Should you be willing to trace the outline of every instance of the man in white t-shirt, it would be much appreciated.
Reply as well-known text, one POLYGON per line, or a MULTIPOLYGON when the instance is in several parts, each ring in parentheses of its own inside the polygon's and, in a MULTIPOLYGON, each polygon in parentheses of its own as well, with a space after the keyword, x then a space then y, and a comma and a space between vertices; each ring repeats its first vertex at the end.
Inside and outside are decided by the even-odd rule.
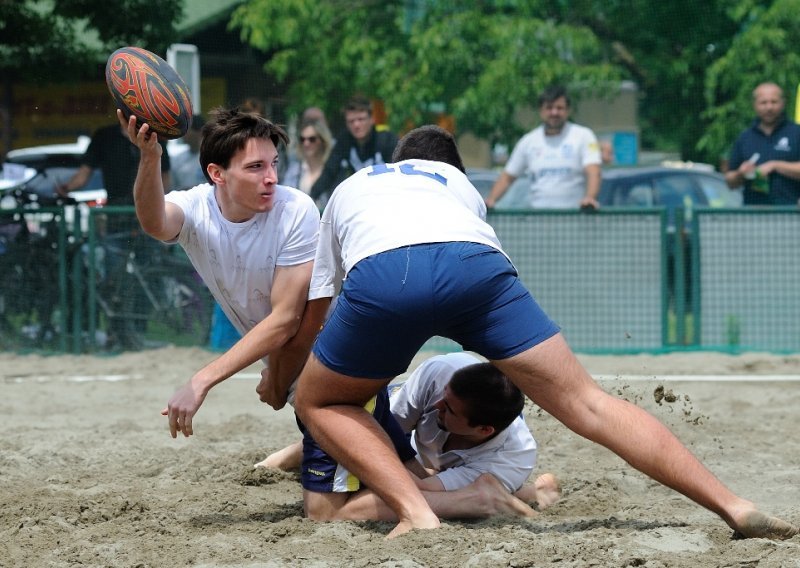
MULTIPOLYGON (((318 236, 319 212, 312 200, 297 189, 277 185, 278 145, 287 142, 285 131, 259 115, 237 110, 217 109, 203 128, 200 149, 200 165, 208 181, 184 191, 165 193, 159 172, 161 147, 146 124, 137 130, 134 116, 127 122, 118 111, 120 123, 140 150, 141 158, 134 188, 136 213, 143 230, 151 236, 164 242, 180 244, 226 315, 243 337, 224 354, 201 369, 171 397, 163 414, 168 417, 170 433, 175 438, 180 431, 186 437, 193 433, 192 419, 212 387, 260 359, 266 363, 269 354, 274 371, 282 346, 298 331, 305 306, 318 236)), ((262 381, 258 388, 262 398, 276 408, 283 407, 289 396, 290 384, 262 381)))
MULTIPOLYGON (((407 369, 415 354, 433 336, 443 336, 488 359, 528 397, 576 433, 610 449, 637 469, 716 513, 742 537, 789 538, 800 532, 795 525, 761 513, 753 503, 737 496, 696 459, 665 426, 640 407, 605 392, 581 365, 558 329, 525 288, 485 218, 485 203, 468 181, 453 135, 433 125, 410 130, 400 141, 389 164, 376 165, 357 172, 337 187, 323 214, 310 291, 323 305, 339 291, 335 306, 319 332, 297 383, 295 412, 321 448, 380 497, 399 520, 390 538, 417 528, 437 528, 441 523, 391 446, 388 437, 362 406, 407 369)), ((316 330, 323 323, 324 312, 316 323, 316 330)), ((302 329, 314 330, 313 321, 302 329)))
POLYGON ((514 180, 524 175, 531 176, 530 203, 531 208, 554 208, 575 209, 584 207, 599 208, 597 198, 601 183, 601 151, 595 134, 587 128, 568 121, 572 104, 566 91, 563 87, 550 87, 541 94, 538 101, 542 124, 520 139, 486 200, 487 207, 492 208, 503 195, 514 180))

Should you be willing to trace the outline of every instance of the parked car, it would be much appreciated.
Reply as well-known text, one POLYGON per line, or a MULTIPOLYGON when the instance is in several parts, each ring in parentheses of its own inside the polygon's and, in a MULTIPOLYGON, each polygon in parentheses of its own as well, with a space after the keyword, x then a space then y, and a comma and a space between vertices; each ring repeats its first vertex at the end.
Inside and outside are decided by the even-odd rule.
MULTIPOLYGON (((602 207, 620 207, 637 208, 666 207, 671 227, 674 227, 674 210, 678 207, 683 207, 689 216, 693 207, 736 207, 742 204, 741 193, 728 188, 723 175, 703 167, 679 162, 668 166, 603 169, 601 190, 598 199, 602 207)), ((496 209, 528 209, 528 193, 530 186, 530 177, 520 177, 512 184, 497 204, 496 209)), ((467 170, 467 176, 484 198, 488 196, 491 188, 500 175, 500 170, 472 168, 467 170)))
MULTIPOLYGON (((65 183, 78 170, 91 140, 89 136, 79 136, 74 143, 46 145, 10 150, 6 156, 6 163, 21 165, 36 171, 39 175, 27 182, 27 187, 31 190, 45 203, 52 200, 55 196, 54 190, 57 183, 65 183)), ((94 169, 88 183, 80 190, 71 192, 70 196, 79 202, 94 201, 99 205, 106 203, 107 195, 100 170, 94 169)), ((167 150, 170 156, 177 156, 189 147, 181 141, 168 141, 167 150)))
MULTIPOLYGON (((80 167, 82 158, 90 142, 90 137, 81 135, 74 143, 47 145, 11 150, 6 156, 6 161, 10 164, 18 164, 34 170, 39 174, 26 182, 28 189, 36 194, 43 203, 54 200, 56 183, 65 183, 80 167)), ((84 188, 72 196, 78 201, 95 200, 103 203, 107 196, 103 184, 102 176, 99 170, 95 170, 84 188)))
POLYGON ((682 167, 659 166, 655 167, 623 168, 604 170, 601 189, 598 199, 602 207, 618 207, 637 208, 666 207, 668 217, 668 226, 674 230, 675 222, 675 209, 683 207, 687 222, 691 217, 692 209, 698 207, 736 207, 741 205, 741 193, 730 190, 725 182, 723 175, 711 170, 689 166, 682 167))
MULTIPOLYGON (((528 208, 528 193, 530 186, 530 178, 524 176, 515 180, 496 204, 495 209, 499 210, 522 209, 528 208)), ((492 187, 502 171, 493 169, 473 168, 466 168, 466 175, 475 188, 477 189, 484 199, 488 197, 492 187)))

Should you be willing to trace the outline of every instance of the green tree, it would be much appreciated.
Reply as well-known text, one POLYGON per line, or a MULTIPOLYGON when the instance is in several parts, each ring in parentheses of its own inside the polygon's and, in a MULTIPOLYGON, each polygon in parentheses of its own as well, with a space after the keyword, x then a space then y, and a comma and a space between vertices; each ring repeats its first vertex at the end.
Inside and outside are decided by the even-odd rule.
POLYGON ((313 104, 335 113, 345 98, 358 91, 384 100, 393 127, 398 130, 425 120, 431 110, 441 110, 454 115, 460 131, 472 131, 481 136, 513 142, 521 132, 515 113, 521 106, 531 105, 540 89, 556 80, 586 90, 602 91, 620 76, 617 68, 607 62, 597 39, 586 27, 563 25, 535 17, 537 2, 482 2, 468 5, 452 2, 372 0, 285 0, 279 3, 268 0, 250 0, 235 12, 230 25, 241 30, 241 39, 270 55, 265 69, 287 85, 287 97, 294 112, 313 104))
POLYGON ((705 129, 705 124, 698 119, 705 107, 705 72, 710 65, 726 52, 738 27, 729 10, 730 2, 715 0, 674 0, 667 2, 648 0, 576 0, 557 2, 549 7, 553 17, 565 22, 586 25, 612 54, 612 60, 625 70, 625 75, 637 83, 640 94, 640 128, 643 147, 679 151, 685 159, 706 159, 696 146, 705 129))
POLYGON ((754 117, 752 106, 752 91, 759 83, 767 81, 774 82, 782 87, 787 98, 787 110, 794 116, 795 98, 800 80, 800 55, 795 48, 800 42, 800 26, 796 17, 800 10, 800 0, 779 0, 767 3, 745 0, 731 7, 730 14, 739 24, 741 31, 734 39, 730 48, 708 70, 705 87, 706 108, 703 118, 708 127, 699 142, 700 149, 710 155, 717 156, 726 155, 735 139, 754 117))
POLYGON ((149 0, 55 0, 51 2, 26 0, 0 0, 0 73, 5 77, 34 82, 51 82, 75 77, 75 73, 90 73, 95 65, 111 50, 124 45, 137 45, 156 51, 163 51, 174 36, 175 30, 174 24, 182 14, 184 0, 159 0, 157 7, 149 0))

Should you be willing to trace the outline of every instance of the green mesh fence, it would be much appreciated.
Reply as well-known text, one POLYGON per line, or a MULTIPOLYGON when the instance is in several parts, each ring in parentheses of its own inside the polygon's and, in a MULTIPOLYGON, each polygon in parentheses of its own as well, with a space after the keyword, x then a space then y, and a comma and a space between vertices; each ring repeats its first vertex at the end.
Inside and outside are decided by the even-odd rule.
MULTIPOLYGON (((670 227, 662 210, 605 210, 590 214, 571 211, 496 212, 488 218, 532 295, 558 324, 575 351, 603 353, 695 349, 800 352, 800 250, 794 242, 800 231, 800 212, 793 208, 696 210, 687 228, 687 240, 675 239, 683 230, 670 227)), ((131 207, 86 210, 69 209, 0 210, 0 349, 84 353, 141 349, 165 344, 208 346, 213 301, 180 247, 162 245, 140 232, 131 207)), ((456 350, 461 347, 441 337, 427 342, 427 349, 456 350)))
MULTIPOLYGON (((498 212, 490 214, 488 221, 494 228, 505 250, 517 267, 521 279, 548 315, 557 322, 572 347, 582 351, 635 351, 661 349, 665 344, 667 244, 664 213, 650 209, 594 212, 557 211, 498 212)), ((427 347, 441 350, 458 348, 452 341, 436 338, 428 342, 427 347)))
POLYGON ((0 349, 7 350, 42 349, 66 351, 68 346, 69 306, 67 292, 67 259, 71 245, 67 241, 67 222, 62 208, 41 208, 36 210, 22 209, 12 209, 0 210, 0 349))
POLYGON ((70 207, 65 209, 13 210, 0 213, 0 348, 8 350, 30 349, 76 353, 136 350, 169 344, 207 346, 209 337, 212 303, 210 295, 181 249, 160 243, 140 232, 132 207, 120 207, 83 211, 70 207))
POLYGON ((694 218, 695 277, 693 284, 699 303, 694 308, 696 343, 701 347, 715 349, 786 351, 800 351, 800 248, 797 243, 800 232, 800 212, 795 208, 749 208, 738 210, 698 210, 694 218))

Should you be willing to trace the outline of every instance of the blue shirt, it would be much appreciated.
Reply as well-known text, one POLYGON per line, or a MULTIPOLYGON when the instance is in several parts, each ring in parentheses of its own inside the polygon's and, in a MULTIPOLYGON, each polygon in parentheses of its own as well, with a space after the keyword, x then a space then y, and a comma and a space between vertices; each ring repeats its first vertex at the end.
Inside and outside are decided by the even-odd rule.
MULTIPOLYGON (((770 135, 766 135, 758 126, 759 120, 754 120, 750 127, 740 134, 733 146, 729 162, 730 169, 734 170, 756 153, 760 154, 757 165, 773 160, 795 162, 800 161, 800 126, 784 118, 770 135)), ((796 205, 800 196, 800 181, 774 172, 769 177, 769 193, 753 191, 751 180, 745 180, 743 199, 744 205, 796 205)))

